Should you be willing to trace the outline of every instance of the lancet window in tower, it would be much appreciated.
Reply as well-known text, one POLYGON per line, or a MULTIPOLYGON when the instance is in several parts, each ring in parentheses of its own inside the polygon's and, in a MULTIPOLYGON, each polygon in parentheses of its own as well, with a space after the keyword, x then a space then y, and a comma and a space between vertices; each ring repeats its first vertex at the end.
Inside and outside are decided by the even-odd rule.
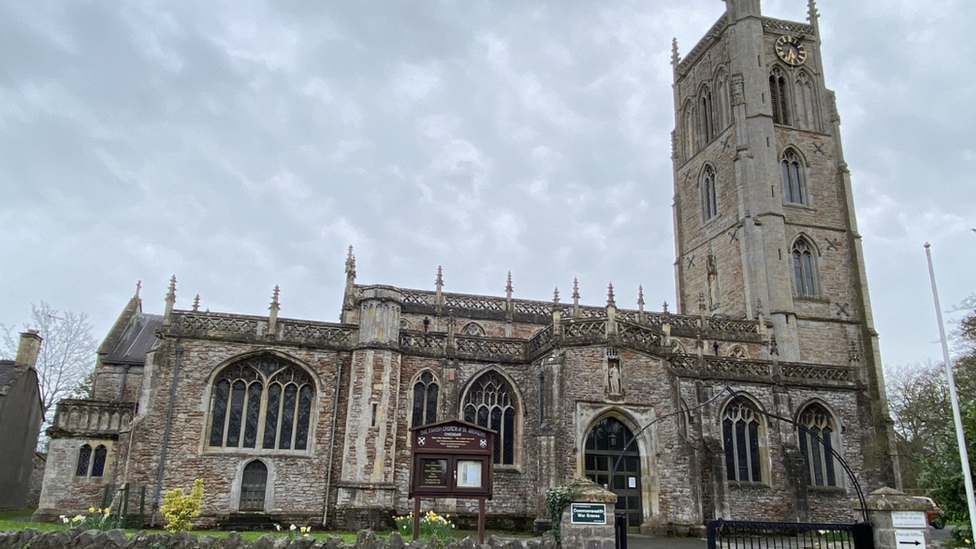
POLYGON ((772 106, 773 118, 774 123, 788 125, 790 124, 790 119, 788 101, 788 85, 787 80, 781 69, 777 67, 771 73, 769 79, 769 87, 772 106))
POLYGON ((714 118, 716 125, 716 136, 728 126, 731 120, 730 97, 730 91, 728 75, 723 68, 716 74, 715 83, 714 118))
POLYGON ((302 369, 274 356, 251 357, 227 367, 215 378, 212 391, 210 429, 208 441, 210 447, 230 447, 290 450, 307 450, 315 388, 311 377, 302 369))
POLYGON ((516 405, 513 393, 508 384, 501 376, 494 372, 488 372, 473 382, 466 394, 462 408, 463 420, 495 430, 493 457, 493 463, 499 465, 515 465, 516 425, 516 405))
POLYGON ((436 422, 437 420, 437 405, 439 390, 439 386, 431 371, 424 371, 413 385, 413 391, 412 414, 411 426, 418 426, 436 422))
POLYGON ((760 458, 760 443, 763 426, 758 414, 752 405, 737 401, 729 403, 723 414, 723 439, 727 476, 728 480, 746 482, 762 482, 762 470, 760 458))
POLYGON ((794 85, 794 89, 796 100, 796 124, 800 127, 818 132, 821 128, 817 98, 812 79, 806 71, 800 70, 797 74, 794 85))
POLYGON ((835 446, 836 428, 831 415, 824 407, 818 404, 811 404, 802 411, 799 417, 799 424, 803 427, 798 429, 799 444, 800 450, 806 461, 809 473, 809 484, 817 486, 837 486, 835 467, 835 460, 831 451, 835 446))
POLYGON ((699 132, 703 144, 707 144, 715 137, 711 90, 705 85, 699 93, 698 105, 699 123, 699 132))
POLYGON ((796 204, 805 204, 808 202, 801 159, 794 149, 790 148, 785 151, 781 163, 781 175, 783 190, 783 201, 796 204))
POLYGON ((685 161, 689 160, 697 151, 695 135, 695 125, 694 108, 692 103, 689 99, 684 106, 682 117, 682 134, 683 152, 685 161))
POLYGON ((703 221, 707 221, 713 219, 718 215, 718 208, 716 182, 716 174, 713 166, 707 164, 703 169, 700 178, 700 183, 703 221))
POLYGON ((813 296, 818 295, 817 284, 817 270, 813 246, 804 238, 800 237, 794 243, 792 250, 792 256, 794 275, 794 282, 796 294, 803 296, 813 296))

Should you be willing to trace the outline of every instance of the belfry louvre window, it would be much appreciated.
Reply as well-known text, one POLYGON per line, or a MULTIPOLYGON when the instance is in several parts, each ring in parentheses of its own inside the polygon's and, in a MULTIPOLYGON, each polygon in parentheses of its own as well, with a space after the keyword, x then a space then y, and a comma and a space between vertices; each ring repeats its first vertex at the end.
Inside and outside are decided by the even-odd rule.
POLYGON ((723 417, 723 442, 728 480, 747 482, 761 482, 760 442, 762 425, 756 411, 751 405, 740 402, 732 402, 725 410, 723 417))
POLYGON ((209 446, 290 450, 307 450, 312 403, 315 395, 314 382, 302 368, 274 356, 262 356, 249 358, 226 367, 215 379, 212 394, 209 446))
POLYGON ((822 405, 812 404, 804 409, 799 418, 799 424, 803 427, 798 429, 800 451, 806 461, 809 473, 809 484, 817 486, 837 486, 835 467, 835 462, 832 451, 835 445, 834 439, 836 431, 832 417, 822 405))
POLYGON ((496 431, 493 453, 493 463, 500 465, 514 465, 515 449, 516 409, 511 396, 511 391, 506 381, 494 372, 489 372, 478 378, 469 389, 464 401, 462 411, 464 420, 496 431))
POLYGON ((773 119, 774 123, 788 125, 790 124, 790 119, 788 105, 788 96, 787 81, 782 71, 778 67, 771 72, 769 79, 770 99, 771 97, 773 119))
POLYGON ((437 422, 437 406, 439 387, 431 372, 425 371, 420 376, 413 386, 413 405, 411 426, 419 426, 437 422))
POLYGON ((817 296, 816 271, 816 266, 813 253, 812 248, 806 240, 801 237, 794 244, 792 250, 795 290, 797 295, 812 296, 817 296))

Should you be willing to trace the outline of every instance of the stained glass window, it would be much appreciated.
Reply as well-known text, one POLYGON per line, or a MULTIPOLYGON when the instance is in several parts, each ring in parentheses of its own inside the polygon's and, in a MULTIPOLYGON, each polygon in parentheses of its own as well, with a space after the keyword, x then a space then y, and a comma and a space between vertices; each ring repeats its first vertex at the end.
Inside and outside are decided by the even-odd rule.
POLYGON ((817 275, 815 265, 812 248, 806 240, 801 237, 794 244, 792 251, 794 274, 794 281, 797 295, 815 296, 818 294, 816 280, 817 275))
POLYGON ((89 465, 91 458, 92 450, 91 446, 87 444, 83 444, 80 448, 78 458, 76 470, 76 476, 87 476, 89 465))
POLYGON ((226 368, 215 379, 212 394, 209 445, 215 447, 233 447, 254 448, 261 437, 261 448, 307 450, 310 431, 312 406, 316 392, 311 377, 299 367, 272 355, 247 358, 226 368))
POLYGON ((516 427, 516 407, 510 395, 511 391, 506 381, 494 372, 489 372, 477 379, 470 388, 464 402, 462 413, 465 421, 483 426, 497 431, 494 441, 493 463, 503 465, 513 465, 515 461, 516 427))
POLYGON ((804 409, 800 416, 798 434, 800 450, 806 461, 809 473, 809 484, 819 486, 837 486, 835 466, 835 460, 832 454, 836 429, 832 417, 822 405, 812 404, 804 409))
POLYGON ((424 371, 418 379, 413 388, 412 416, 411 426, 417 426, 437 422, 437 403, 439 387, 432 373, 428 371, 424 371))
POLYGON ((100 445, 95 448, 91 476, 95 477, 99 477, 103 476, 107 457, 107 449, 104 445, 100 445))
POLYGON ((758 415, 750 405, 740 402, 733 402, 725 410, 723 417, 723 438, 727 475, 728 480, 751 482, 761 482, 760 439, 761 424, 758 415))

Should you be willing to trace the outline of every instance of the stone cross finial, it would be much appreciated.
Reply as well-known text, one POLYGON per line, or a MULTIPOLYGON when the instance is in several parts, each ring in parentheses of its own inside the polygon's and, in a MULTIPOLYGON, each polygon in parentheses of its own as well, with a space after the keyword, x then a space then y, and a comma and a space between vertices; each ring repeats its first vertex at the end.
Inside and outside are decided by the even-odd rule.
POLYGON ((356 275, 356 262, 355 257, 353 251, 353 246, 349 244, 347 256, 345 264, 345 271, 348 279, 355 279, 356 275))
POLYGON ((554 287, 553 300, 553 305, 558 307, 559 303, 559 292, 558 287, 554 287))
POLYGON ((201 294, 197 293, 194 298, 192 309, 193 312, 199 312, 200 299, 200 295, 201 294))
POLYGON ((141 287, 141 280, 138 280, 136 285, 136 289, 134 297, 139 298, 141 287))
POLYGON ((672 50, 671 61, 672 67, 676 69, 680 61, 680 58, 678 50, 678 46, 676 37, 673 37, 672 42, 672 50))
POLYGON ((637 302, 638 306, 640 312, 643 312, 645 303, 642 285, 639 285, 638 290, 638 298, 637 302))
POLYGON ((512 277, 510 269, 507 274, 506 287, 505 289, 506 293, 506 298, 510 300, 513 292, 512 277))
POLYGON ((610 306, 615 306, 614 292, 613 289, 612 283, 608 283, 607 305, 610 306))
POLYGON ((437 291, 441 291, 443 287, 442 265, 439 265, 437 269, 437 273, 435 281, 435 284, 437 291))

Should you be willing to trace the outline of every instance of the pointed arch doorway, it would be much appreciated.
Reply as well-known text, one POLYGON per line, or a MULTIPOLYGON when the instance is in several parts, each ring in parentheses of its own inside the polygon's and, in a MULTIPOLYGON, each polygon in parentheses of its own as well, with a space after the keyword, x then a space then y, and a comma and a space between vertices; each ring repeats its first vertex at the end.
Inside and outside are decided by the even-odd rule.
POLYGON ((624 453, 624 447, 633 437, 632 431, 616 418, 608 417, 599 421, 586 437, 584 462, 585 468, 585 476, 596 483, 605 487, 617 495, 616 515, 626 515, 628 528, 639 528, 642 522, 642 512, 640 466, 640 453, 635 443, 624 453), (615 461, 623 451, 623 456, 611 480, 611 470, 615 461))

